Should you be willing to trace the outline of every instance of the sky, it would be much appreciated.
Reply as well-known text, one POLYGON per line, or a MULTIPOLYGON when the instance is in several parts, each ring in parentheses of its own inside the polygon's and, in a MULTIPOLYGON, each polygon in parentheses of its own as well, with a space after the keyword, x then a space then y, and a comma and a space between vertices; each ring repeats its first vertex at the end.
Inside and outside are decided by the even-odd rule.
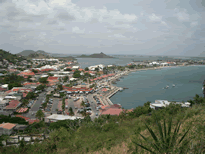
POLYGON ((127 0, 129 1, 121 0, 0 0, 0 49, 6 50, 12 53, 18 53, 24 50, 43 50, 50 53, 77 54, 89 54, 102 52, 106 54, 164 55, 191 56, 197 56, 205 50, 205 0, 127 0))

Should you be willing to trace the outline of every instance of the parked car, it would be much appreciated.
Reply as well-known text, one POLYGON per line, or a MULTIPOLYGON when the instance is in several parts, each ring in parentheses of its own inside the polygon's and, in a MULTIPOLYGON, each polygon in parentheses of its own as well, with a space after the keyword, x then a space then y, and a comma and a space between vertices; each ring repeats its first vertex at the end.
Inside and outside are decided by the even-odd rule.
POLYGON ((98 116, 98 113, 96 113, 96 116, 98 116))

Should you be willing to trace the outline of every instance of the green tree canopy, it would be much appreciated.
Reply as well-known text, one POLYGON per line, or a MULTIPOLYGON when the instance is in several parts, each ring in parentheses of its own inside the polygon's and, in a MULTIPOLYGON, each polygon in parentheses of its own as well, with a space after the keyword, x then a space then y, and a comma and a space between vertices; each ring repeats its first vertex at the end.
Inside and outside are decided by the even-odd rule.
POLYGON ((85 71, 89 71, 89 68, 87 67, 86 66, 85 71))
POLYGON ((39 110, 37 111, 35 116, 40 120, 44 117, 44 112, 43 114, 42 110, 39 110))
POLYGON ((42 77, 44 78, 39 78, 39 82, 44 84, 48 83, 47 78, 48 77, 42 77))
POLYGON ((74 114, 72 107, 70 107, 69 110, 69 115, 73 116, 74 114))

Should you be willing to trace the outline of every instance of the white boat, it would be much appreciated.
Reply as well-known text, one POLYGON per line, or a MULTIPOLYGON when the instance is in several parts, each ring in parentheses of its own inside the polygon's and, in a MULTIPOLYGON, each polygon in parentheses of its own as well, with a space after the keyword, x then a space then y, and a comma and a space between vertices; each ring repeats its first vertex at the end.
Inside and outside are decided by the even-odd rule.
POLYGON ((174 87, 175 87, 175 84, 171 85, 174 87))

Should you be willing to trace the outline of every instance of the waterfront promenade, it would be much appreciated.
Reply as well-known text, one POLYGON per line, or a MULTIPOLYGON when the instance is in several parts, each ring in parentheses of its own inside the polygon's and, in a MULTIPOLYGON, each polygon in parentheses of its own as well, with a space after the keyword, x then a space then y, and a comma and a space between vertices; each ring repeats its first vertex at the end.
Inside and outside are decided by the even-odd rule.
POLYGON ((115 82, 120 78, 125 75, 127 75, 131 72, 133 72, 145 70, 154 70, 170 67, 180 67, 185 65, 177 65, 175 66, 165 66, 153 67, 149 68, 137 69, 132 69, 134 70, 130 69, 129 71, 125 71, 117 73, 115 76, 111 77, 109 81, 108 80, 107 85, 110 85, 111 91, 107 94, 104 95, 100 97, 100 99, 104 106, 105 105, 113 105, 112 101, 110 99, 113 95, 117 93, 122 87, 118 87, 113 85, 112 83, 113 81, 115 82))

